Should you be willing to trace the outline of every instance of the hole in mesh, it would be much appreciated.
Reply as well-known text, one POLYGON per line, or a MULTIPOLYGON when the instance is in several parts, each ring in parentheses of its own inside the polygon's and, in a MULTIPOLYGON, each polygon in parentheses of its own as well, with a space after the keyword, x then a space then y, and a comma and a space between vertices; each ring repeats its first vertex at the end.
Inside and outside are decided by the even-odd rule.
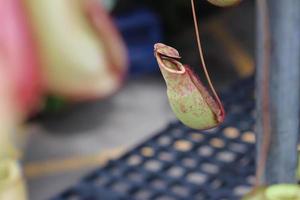
POLYGON ((200 156, 208 157, 212 155, 214 150, 213 149, 212 147, 208 146, 203 146, 198 149, 198 154, 202 155, 200 156))
POLYGON ((142 200, 150 199, 150 198, 152 194, 153 193, 149 190, 143 189, 138 190, 137 193, 136 191, 134 195, 135 199, 142 200))
POLYGON ((255 176, 252 175, 247 177, 247 181, 249 184, 254 185, 255 181, 255 176))
POLYGON ((232 162, 235 158, 235 154, 231 153, 233 152, 225 151, 223 151, 217 154, 217 159, 224 162, 232 162))
POLYGON ((187 197, 189 195, 189 191, 188 188, 187 188, 184 186, 180 184, 175 184, 177 185, 173 185, 171 188, 172 192, 177 196, 182 197, 187 197))
POLYGON ((170 145, 172 141, 170 137, 164 136, 163 136, 159 138, 158 141, 159 145, 162 146, 166 146, 170 145))
POLYGON ((158 156, 161 161, 169 161, 169 162, 173 161, 175 156, 173 156, 175 155, 171 153, 166 151, 161 151, 163 152, 159 153, 159 156, 158 156))
POLYGON ((175 142, 174 147, 177 151, 186 152, 191 150, 193 146, 193 145, 190 141, 186 140, 179 140, 175 142))
POLYGON ((209 163, 205 163, 201 165, 201 169, 205 172, 211 174, 215 174, 219 172, 219 167, 217 165, 209 163))
POLYGON ((175 198, 167 195, 161 195, 157 197, 156 196, 155 200, 177 200, 175 198))
POLYGON ((141 154, 145 157, 152 157, 154 155, 154 151, 153 148, 149 147, 143 147, 141 150, 141 154))
POLYGON ((129 185, 127 183, 121 182, 117 182, 115 183, 110 187, 115 191, 121 193, 127 193, 129 189, 129 185))
POLYGON ((167 185, 167 184, 163 179, 157 178, 155 178, 151 180, 150 183, 153 188, 162 190, 166 189, 167 185))
POLYGON ((255 134, 251 131, 246 131, 248 132, 244 132, 242 136, 242 140, 245 142, 250 143, 255 143, 255 134))
POLYGON ((248 193, 252 188, 249 186, 241 185, 243 186, 238 186, 234 188, 233 193, 237 196, 242 196, 248 193))
POLYGON ((239 137, 240 134, 238 129, 233 127, 228 127, 224 129, 223 132, 226 137, 231 139, 235 139, 235 138, 239 137))
POLYGON ((158 162, 160 161, 154 160, 149 160, 144 164, 145 168, 146 169, 153 172, 157 172, 157 171, 161 170, 162 166, 162 163, 158 162))
POLYGON ((229 144, 229 149, 230 149, 235 152, 239 153, 243 153, 247 150, 246 145, 238 143, 233 143, 229 144))
POLYGON ((205 174, 198 172, 192 172, 188 174, 186 178, 187 178, 187 182, 188 180, 191 184, 192 183, 199 185, 204 183, 205 181, 206 183, 207 177, 205 174))
POLYGON ((167 173, 170 177, 177 178, 183 176, 185 170, 181 167, 176 166, 172 166, 174 167, 169 168, 167 172, 167 173))
POLYGON ((191 133, 190 137, 192 141, 196 142, 200 142, 203 141, 204 137, 203 134, 195 132, 193 133, 191 133))
POLYGON ((216 148, 221 148, 225 146, 225 145, 224 141, 218 138, 214 138, 210 140, 210 145, 216 148))
POLYGON ((218 189, 224 185, 223 181, 219 180, 220 179, 217 179, 213 180, 210 184, 210 186, 214 189, 218 189))
POLYGON ((197 165, 197 161, 191 157, 184 157, 181 161, 182 165, 187 168, 195 168, 197 165))
POLYGON ((140 165, 142 161, 142 160, 141 156, 137 155, 131 155, 127 160, 127 162, 129 166, 133 166, 140 165))
POLYGON ((128 179, 134 182, 141 182, 143 181, 143 177, 142 174, 138 173, 140 172, 134 171, 130 171, 132 172, 127 173, 127 175, 126 175, 128 179))

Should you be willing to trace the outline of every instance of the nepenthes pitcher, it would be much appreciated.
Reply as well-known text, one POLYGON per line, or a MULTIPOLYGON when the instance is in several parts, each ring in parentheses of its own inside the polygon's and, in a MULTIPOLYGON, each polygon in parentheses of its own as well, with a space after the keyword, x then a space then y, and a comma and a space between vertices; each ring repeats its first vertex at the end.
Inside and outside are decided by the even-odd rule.
POLYGON ((211 90, 214 96, 211 96, 208 90, 203 85, 197 76, 191 69, 190 67, 179 62, 180 56, 177 50, 169 46, 159 43, 155 44, 154 49, 154 53, 157 60, 158 64, 167 86, 167 93, 170 105, 177 118, 186 125, 192 128, 201 130, 215 127, 224 121, 225 113, 221 102, 212 84, 208 74, 203 56, 198 29, 198 23, 196 17, 193 0, 191 0, 196 33, 200 56, 203 68, 211 90))

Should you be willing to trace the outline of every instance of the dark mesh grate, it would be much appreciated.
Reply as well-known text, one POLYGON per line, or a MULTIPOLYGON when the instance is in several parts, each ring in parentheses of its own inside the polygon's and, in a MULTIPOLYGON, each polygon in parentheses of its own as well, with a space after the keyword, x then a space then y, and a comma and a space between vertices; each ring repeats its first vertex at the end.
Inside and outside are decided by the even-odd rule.
POLYGON ((54 199, 60 200, 71 199, 138 199, 166 200, 179 199, 216 200, 231 200, 238 199, 243 195, 250 190, 254 179, 254 133, 252 132, 254 124, 253 112, 254 106, 253 83, 253 79, 248 79, 239 82, 222 94, 222 99, 227 113, 226 122, 219 127, 208 131, 199 131, 190 129, 179 123, 172 123, 164 130, 127 153, 119 159, 110 162, 105 166, 93 172, 87 176, 77 185, 69 189, 54 199))

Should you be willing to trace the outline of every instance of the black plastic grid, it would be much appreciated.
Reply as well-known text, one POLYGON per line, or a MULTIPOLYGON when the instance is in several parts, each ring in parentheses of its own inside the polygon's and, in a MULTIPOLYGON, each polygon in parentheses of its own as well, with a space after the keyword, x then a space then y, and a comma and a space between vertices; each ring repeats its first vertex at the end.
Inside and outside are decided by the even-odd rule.
POLYGON ((84 199, 82 200, 105 199, 169 200, 176 199, 219 200, 231 200, 240 199, 240 197, 250 190, 254 180, 254 135, 253 131, 254 121, 254 105, 253 78, 240 81, 221 95, 227 114, 226 120, 220 127, 205 131, 201 131, 190 129, 178 122, 170 124, 167 128, 146 141, 116 160, 111 161, 105 166, 91 173, 75 186, 60 194, 55 200, 84 199))

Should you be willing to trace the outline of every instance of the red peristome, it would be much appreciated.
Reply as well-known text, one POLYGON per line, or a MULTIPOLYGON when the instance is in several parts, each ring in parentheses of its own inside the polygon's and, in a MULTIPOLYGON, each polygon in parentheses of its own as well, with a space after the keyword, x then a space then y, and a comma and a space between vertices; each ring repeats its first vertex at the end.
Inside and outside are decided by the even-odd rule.
POLYGON ((15 85, 15 98, 20 107, 21 111, 27 113, 32 111, 38 103, 41 91, 41 79, 38 67, 39 67, 38 58, 31 30, 27 21, 25 12, 22 4, 22 0, 0 0, 0 23, 1 27, 0 32, 0 50, 1 58, 5 59, 7 76, 12 80, 15 85))

